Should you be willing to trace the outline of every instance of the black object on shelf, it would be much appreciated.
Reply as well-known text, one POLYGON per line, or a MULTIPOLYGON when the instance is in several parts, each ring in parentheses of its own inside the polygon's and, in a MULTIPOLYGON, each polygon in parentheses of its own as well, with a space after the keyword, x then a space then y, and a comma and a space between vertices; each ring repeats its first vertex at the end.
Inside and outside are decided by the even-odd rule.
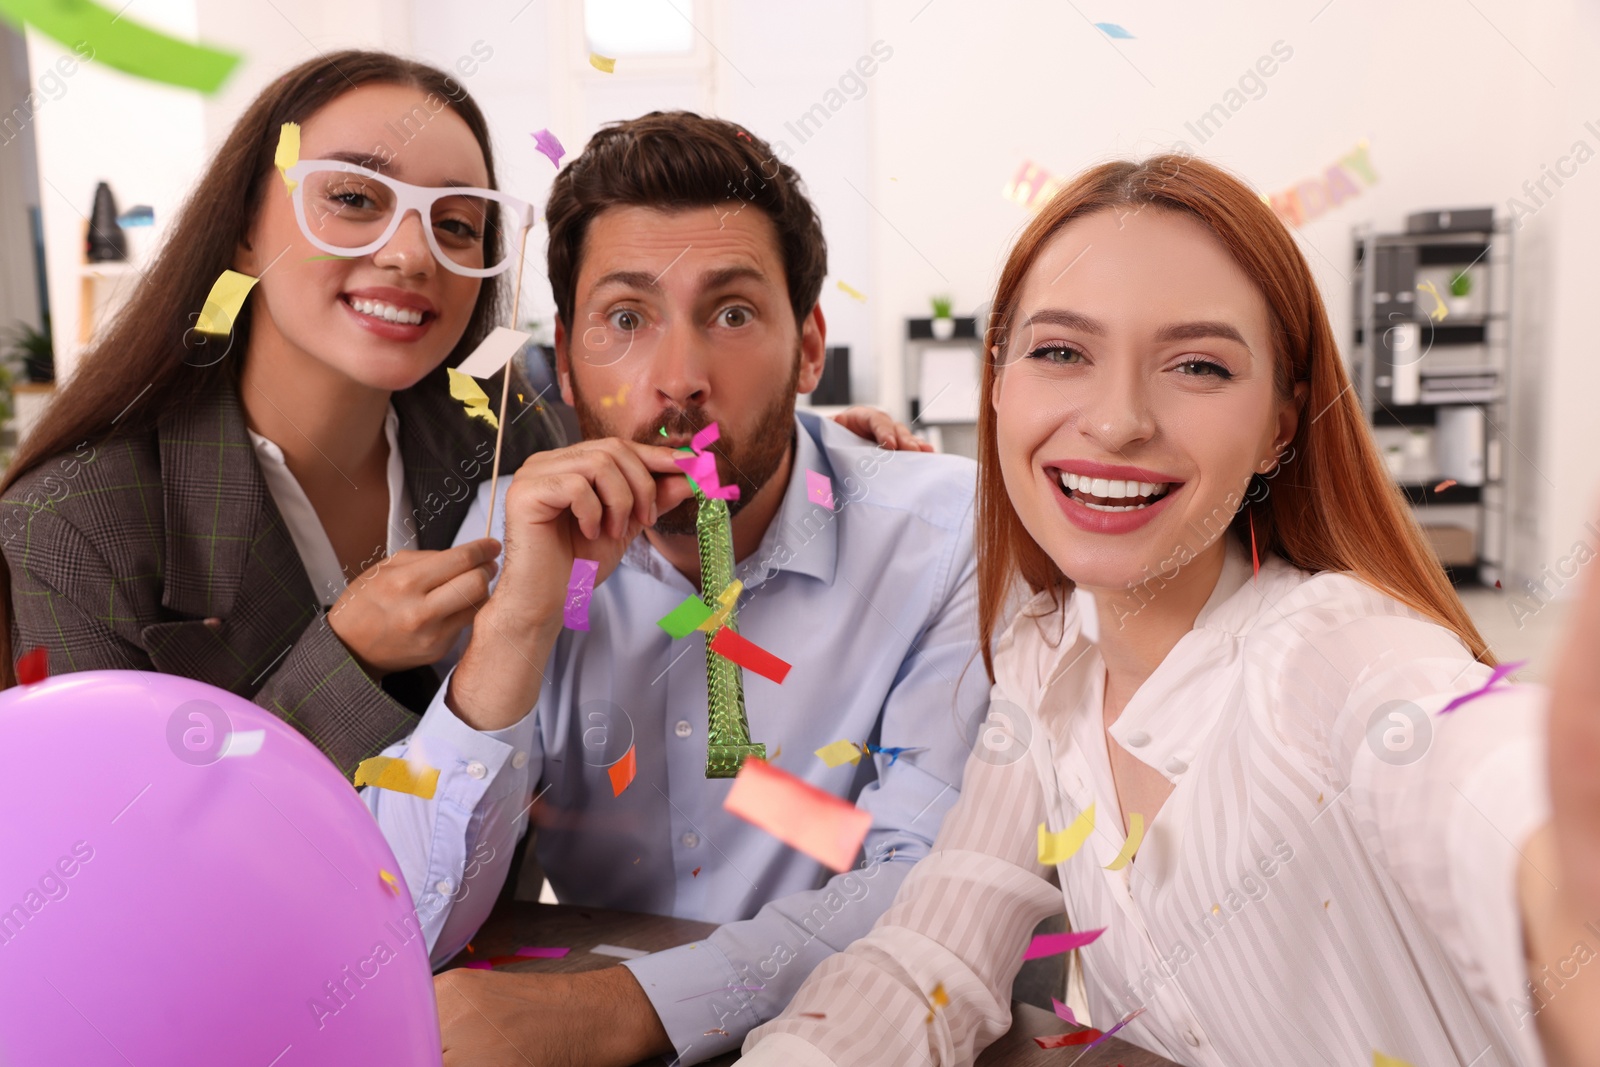
POLYGON ((1493 226, 1493 207, 1433 210, 1409 214, 1406 219, 1406 232, 1410 234, 1458 232, 1490 232, 1493 226))
POLYGON ((1445 505, 1478 504, 1482 499, 1482 487, 1454 484, 1444 485, 1445 479, 1431 485, 1421 484, 1403 484, 1398 486, 1412 506, 1425 506, 1429 504, 1445 505))
POLYGON ((850 346, 831 346, 826 348, 824 368, 819 383, 810 395, 812 404, 816 406, 836 406, 849 405, 851 401, 850 372, 850 346))
MULTIPOLYGON (((912 340, 935 340, 932 324, 934 320, 930 318, 908 318, 907 323, 907 339, 912 340)), ((976 340, 978 337, 975 318, 969 317, 953 317, 954 330, 951 340, 976 340)))
POLYGON ((114 198, 108 184, 102 181, 97 185, 87 238, 86 260, 91 263, 114 262, 124 262, 127 258, 125 233, 117 220, 118 214, 114 198))

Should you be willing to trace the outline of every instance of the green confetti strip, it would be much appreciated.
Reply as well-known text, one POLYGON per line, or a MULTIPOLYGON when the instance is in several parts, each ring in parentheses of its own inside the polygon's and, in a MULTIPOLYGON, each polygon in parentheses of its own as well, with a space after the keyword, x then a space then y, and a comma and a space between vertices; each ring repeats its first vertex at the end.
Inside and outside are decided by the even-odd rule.
POLYGON ((703 623, 713 615, 712 609, 708 607, 697 597, 688 597, 667 615, 658 621, 658 625, 676 640, 684 638, 691 634, 703 623))
POLYGON ((0 0, 0 17, 16 26, 29 25, 71 50, 86 42, 91 48, 94 61, 143 79, 207 93, 215 92, 242 58, 237 54, 187 42, 149 28, 87 0, 0 0))
MULTIPOLYGON (((744 759, 749 756, 765 759, 765 746, 751 742, 743 692, 741 667, 708 648, 706 652, 709 729, 706 778, 736 778, 744 759)), ((718 595, 732 582, 734 566, 730 514, 725 500, 708 498, 697 490, 697 534, 701 575, 701 602, 709 613, 719 609, 718 595)), ((737 633, 736 610, 730 612, 724 625, 737 633)))

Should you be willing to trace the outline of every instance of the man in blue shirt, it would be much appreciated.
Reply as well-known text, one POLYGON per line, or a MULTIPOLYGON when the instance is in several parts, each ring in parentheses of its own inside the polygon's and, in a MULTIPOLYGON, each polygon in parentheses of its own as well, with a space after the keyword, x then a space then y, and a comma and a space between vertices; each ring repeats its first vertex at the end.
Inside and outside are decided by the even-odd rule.
MULTIPOLYGON (((794 172, 733 124, 683 113, 657 113, 603 129, 558 176, 549 201, 549 271, 557 305, 557 379, 578 415, 585 442, 533 456, 501 489, 493 511, 505 564, 461 659, 412 738, 391 750, 440 769, 433 800, 369 788, 365 796, 399 856, 436 964, 455 954, 487 915, 537 799, 535 852, 560 901, 724 923, 706 940, 578 976, 449 971, 437 980, 445 1046, 452 1063, 505 1062, 509 1043, 533 1062, 629 1063, 673 1050, 690 1063, 736 1048, 749 1030, 777 1014, 817 963, 865 933, 888 906, 911 864, 927 852, 953 800, 988 691, 977 650, 972 524, 975 466, 962 458, 875 449, 838 425, 795 410, 796 394, 814 389, 824 365, 825 322, 817 301, 827 262, 821 228, 794 172), (672 451, 715 422, 719 480, 739 487, 732 523, 740 634, 793 666, 783 684, 744 672, 750 731, 776 766, 872 814, 861 870, 838 874, 722 808, 733 781, 706 778, 706 634, 675 640, 656 623, 699 587, 695 505, 672 451), (575 557, 599 563, 586 631, 563 628, 563 609, 575 557), (830 767, 815 751, 841 739, 885 750, 830 767), (831 484, 832 507, 807 490, 810 471, 831 484), (638 768, 631 784, 611 773, 630 758, 638 768)), ((489 503, 486 489, 462 525, 462 538, 479 536, 489 503)))

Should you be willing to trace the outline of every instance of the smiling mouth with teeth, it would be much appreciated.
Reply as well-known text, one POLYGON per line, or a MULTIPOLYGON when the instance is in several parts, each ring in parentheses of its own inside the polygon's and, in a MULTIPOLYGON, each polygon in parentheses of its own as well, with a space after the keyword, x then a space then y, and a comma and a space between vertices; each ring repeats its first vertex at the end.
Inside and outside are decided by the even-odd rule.
POLYGON ((1170 491, 1174 483, 1154 483, 1126 480, 1089 478, 1068 472, 1058 472, 1060 485, 1066 495, 1091 510, 1106 512, 1123 512, 1143 509, 1157 502, 1170 491))
POLYGON ((428 317, 428 313, 408 308, 401 308, 381 301, 352 297, 345 297, 346 303, 359 313, 389 322, 410 325, 419 325, 428 317))

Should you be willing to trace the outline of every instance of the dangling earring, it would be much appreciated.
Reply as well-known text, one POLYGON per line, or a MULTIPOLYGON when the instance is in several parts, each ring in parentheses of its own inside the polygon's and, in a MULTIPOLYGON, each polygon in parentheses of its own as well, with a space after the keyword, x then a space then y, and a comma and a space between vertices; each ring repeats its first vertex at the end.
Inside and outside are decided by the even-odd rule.
POLYGON ((1256 537, 1253 522, 1253 507, 1247 513, 1247 519, 1250 529, 1253 567, 1253 580, 1258 578, 1260 566, 1256 537))

